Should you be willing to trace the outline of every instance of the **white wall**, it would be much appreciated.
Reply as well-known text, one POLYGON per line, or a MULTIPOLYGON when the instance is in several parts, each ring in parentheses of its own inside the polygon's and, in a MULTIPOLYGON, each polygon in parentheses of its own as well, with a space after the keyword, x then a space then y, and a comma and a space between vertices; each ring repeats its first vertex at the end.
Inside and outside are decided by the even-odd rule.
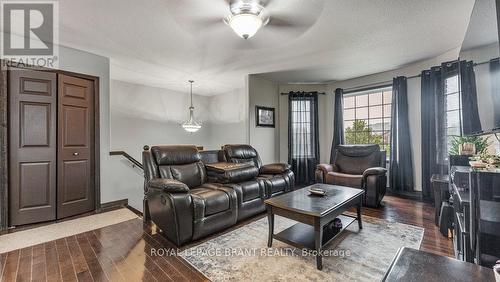
MULTIPOLYGON (((329 148, 331 140, 327 134, 327 127, 333 126, 333 120, 326 117, 330 107, 334 107, 328 96, 331 96, 331 92, 326 85, 318 84, 318 85, 286 84, 279 84, 279 93, 288 93, 291 91, 297 92, 298 91, 311 92, 316 91, 320 93, 325 93, 325 95, 318 95, 318 122, 319 134, 320 156, 320 162, 325 163, 329 161, 329 148), (328 150, 328 154, 324 153, 328 150)), ((280 118, 279 119, 280 123, 279 130, 279 158, 280 162, 288 162, 288 95, 280 95, 279 98, 280 118)))
POLYGON ((274 82, 261 78, 255 75, 250 75, 248 78, 248 107, 249 117, 248 121, 249 125, 249 144, 253 146, 258 152, 264 164, 278 162, 280 158, 279 148, 280 144, 279 142, 280 136, 279 128, 280 122, 280 111, 278 85, 274 82), (275 128, 261 127, 256 127, 255 114, 255 106, 262 106, 275 108, 275 128))
MULTIPOLYGON (((391 81, 393 77, 400 76, 411 76, 420 74, 422 70, 428 69, 433 66, 437 66, 446 61, 456 60, 458 57, 459 50, 455 49, 431 59, 419 62, 390 71, 348 80, 339 82, 334 82, 328 86, 329 92, 333 92, 337 88, 341 88, 345 89, 364 85, 387 81, 391 81)), ((409 111, 410 139, 412 143, 412 153, 414 173, 415 189, 420 191, 422 186, 421 175, 421 103, 420 99, 421 93, 421 83, 420 78, 408 79, 408 97, 409 111)), ((333 135, 333 127, 327 127, 327 141, 331 142, 333 135)), ((333 120, 333 107, 330 107, 326 119, 333 120)), ((327 150, 321 154, 329 154, 331 147, 330 143, 327 150)), ((333 104, 333 94, 328 97, 332 101, 328 104, 333 104)))
MULTIPOLYGON (((181 123, 188 118, 189 94, 187 85, 185 93, 159 88, 113 80, 111 81, 111 150, 124 150, 138 160, 142 160, 143 145, 174 144, 192 144, 203 146, 205 150, 218 149, 224 144, 235 143, 247 143, 247 123, 248 117, 246 91, 242 89, 227 93, 214 96, 207 96, 193 95, 193 102, 195 109, 195 118, 203 123, 201 129, 193 134, 182 130, 181 123)), ((131 164, 122 157, 116 156, 112 169, 116 170, 113 185, 120 187, 121 198, 129 198, 129 204, 138 210, 142 210, 143 186, 143 180, 142 171, 131 168, 131 164)))
MULTIPOLYGON (((188 118, 189 95, 169 90, 124 82, 111 79, 111 105, 110 109, 111 119, 111 151, 125 151, 137 160, 142 161, 142 151, 144 145, 172 144, 193 144, 206 147, 212 145, 209 141, 211 129, 208 112, 209 98, 203 96, 193 95, 193 102, 195 109, 195 118, 203 122, 203 126, 198 132, 188 133, 182 129, 181 123, 188 118)), ((131 168, 131 163, 122 157, 115 155, 113 166, 113 186, 119 187, 121 198, 129 198, 129 204, 138 210, 142 210, 143 186, 143 178, 142 171, 131 168)))
POLYGON ((246 89, 239 89, 232 92, 213 96, 210 97, 209 108, 211 128, 210 129, 210 149, 219 149, 221 145, 228 144, 249 144, 248 133, 248 118, 249 114, 248 109, 248 97, 246 89))

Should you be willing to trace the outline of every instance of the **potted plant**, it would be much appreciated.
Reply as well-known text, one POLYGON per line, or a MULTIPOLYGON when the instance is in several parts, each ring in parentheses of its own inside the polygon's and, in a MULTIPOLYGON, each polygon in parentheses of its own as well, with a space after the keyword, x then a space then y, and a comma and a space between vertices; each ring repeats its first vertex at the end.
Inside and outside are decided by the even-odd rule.
POLYGON ((474 154, 481 154, 485 153, 487 149, 490 144, 489 139, 491 137, 484 138, 477 136, 452 136, 451 146, 449 150, 449 154, 452 155, 460 155, 460 153, 461 149, 464 144, 474 144, 475 150, 476 151, 472 153, 474 154))

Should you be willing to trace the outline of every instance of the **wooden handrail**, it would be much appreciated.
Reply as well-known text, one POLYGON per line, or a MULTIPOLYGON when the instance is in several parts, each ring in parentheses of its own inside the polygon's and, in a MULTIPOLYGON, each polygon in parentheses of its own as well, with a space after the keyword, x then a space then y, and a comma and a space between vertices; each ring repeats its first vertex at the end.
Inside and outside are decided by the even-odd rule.
POLYGON ((108 153, 112 156, 120 155, 125 157, 126 158, 136 166, 143 170, 143 166, 142 163, 137 160, 131 156, 127 153, 123 151, 112 151, 108 153))

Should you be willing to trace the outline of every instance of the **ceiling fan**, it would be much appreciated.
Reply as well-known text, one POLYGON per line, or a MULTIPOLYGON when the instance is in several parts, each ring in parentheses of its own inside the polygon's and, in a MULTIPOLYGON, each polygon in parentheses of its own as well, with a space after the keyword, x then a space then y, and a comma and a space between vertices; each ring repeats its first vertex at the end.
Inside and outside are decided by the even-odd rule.
POLYGON ((168 11, 172 18, 178 22, 180 27, 205 44, 215 42, 219 43, 223 42, 225 47, 230 46, 231 48, 246 49, 264 48, 270 46, 276 46, 287 43, 301 35, 314 25, 321 15, 325 0, 221 0, 215 1, 183 0, 181 5, 178 1, 168 0, 168 11), (231 40, 228 36, 228 26, 239 36, 234 39, 242 38, 252 40, 231 40))

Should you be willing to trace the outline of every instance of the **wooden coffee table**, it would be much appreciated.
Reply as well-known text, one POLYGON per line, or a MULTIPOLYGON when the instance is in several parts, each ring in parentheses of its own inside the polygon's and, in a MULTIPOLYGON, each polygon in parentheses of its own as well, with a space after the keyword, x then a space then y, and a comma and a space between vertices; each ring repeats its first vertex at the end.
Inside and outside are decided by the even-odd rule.
POLYGON ((304 248, 315 251, 317 267, 320 271, 322 268, 322 248, 334 239, 353 222, 357 219, 359 228, 362 229, 361 210, 362 202, 364 191, 360 189, 334 185, 322 184, 315 184, 310 186, 265 200, 268 216, 269 228, 268 247, 272 246, 273 238, 298 248, 304 248), (300 222, 277 234, 274 234, 274 215, 282 216, 300 222), (336 218, 340 218, 343 225, 341 230, 336 233, 328 232, 324 234, 323 227, 336 218), (321 188, 327 190, 327 195, 323 197, 311 195, 307 189, 311 187, 321 188), (346 210, 355 206, 357 207, 357 217, 353 217, 341 214, 346 210))

